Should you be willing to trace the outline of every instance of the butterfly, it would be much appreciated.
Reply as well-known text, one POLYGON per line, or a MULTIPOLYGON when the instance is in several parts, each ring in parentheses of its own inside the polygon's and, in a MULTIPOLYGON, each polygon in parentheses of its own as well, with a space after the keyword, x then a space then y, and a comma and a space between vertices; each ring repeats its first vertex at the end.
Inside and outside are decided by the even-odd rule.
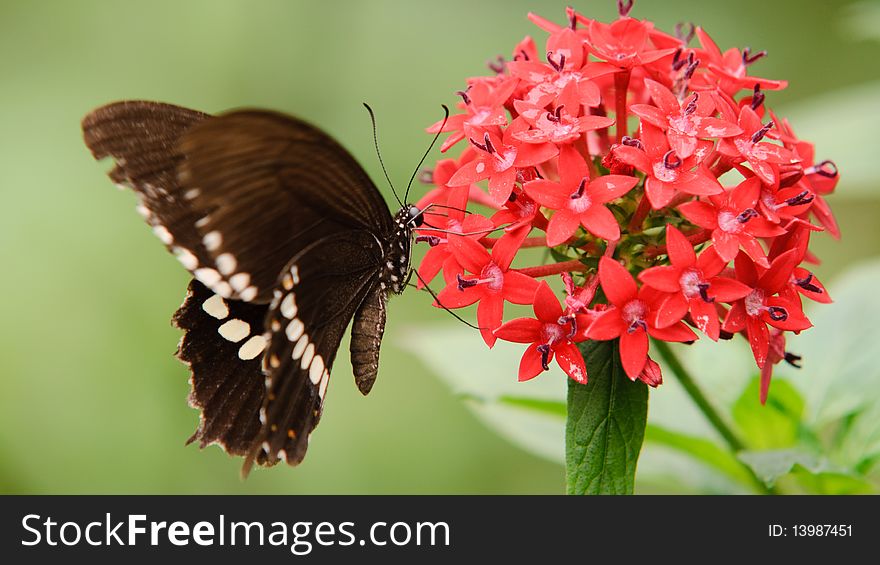
POLYGON ((191 369, 190 405, 201 411, 199 426, 187 443, 198 441, 201 447, 216 443, 231 454, 245 457, 245 475, 253 463, 270 467, 282 460, 293 466, 303 461, 311 434, 320 419, 332 367, 345 330, 351 322, 350 358, 357 387, 366 396, 376 380, 389 295, 402 293, 409 279, 413 230, 421 225, 423 211, 404 203, 393 217, 375 184, 351 155, 325 132, 294 117, 266 110, 239 110, 215 116, 168 104, 144 101, 123 101, 99 107, 82 120, 85 143, 97 160, 110 156, 116 163, 108 175, 117 185, 134 190, 139 200, 137 208, 157 236, 193 276, 184 302, 173 316, 173 323, 184 332, 176 356, 191 369))

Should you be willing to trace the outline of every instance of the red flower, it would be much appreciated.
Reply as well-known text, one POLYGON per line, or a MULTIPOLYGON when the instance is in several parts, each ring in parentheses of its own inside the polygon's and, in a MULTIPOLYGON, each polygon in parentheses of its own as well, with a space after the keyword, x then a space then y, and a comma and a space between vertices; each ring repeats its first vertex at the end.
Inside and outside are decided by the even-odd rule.
POLYGON ((752 54, 748 48, 741 53, 738 49, 732 48, 723 53, 705 31, 697 26, 696 33, 702 47, 697 53, 701 61, 701 67, 707 69, 711 73, 698 73, 692 83, 694 89, 709 89, 716 86, 726 94, 732 96, 743 89, 751 89, 757 84, 763 90, 780 90, 786 88, 788 81, 780 81, 748 76, 747 67, 767 54, 764 51, 752 54))
POLYGON ((697 148, 698 139, 730 137, 741 134, 742 130, 738 125, 723 119, 711 117, 715 110, 714 104, 709 96, 701 96, 696 91, 687 101, 680 103, 670 90, 661 84, 649 79, 644 79, 645 86, 650 94, 655 106, 644 104, 632 104, 629 109, 642 119, 666 132, 670 147, 680 158, 685 159, 693 155, 697 148))
POLYGON ((732 333, 736 333, 745 330, 758 367, 763 368, 767 360, 770 336, 767 324, 781 330, 800 331, 812 326, 798 302, 775 295, 786 287, 799 260, 795 248, 775 258, 768 268, 761 273, 749 257, 742 254, 738 255, 735 262, 737 279, 753 289, 748 295, 733 304, 723 324, 723 330, 732 333))
POLYGON ((586 334, 590 339, 601 340, 620 338, 620 357, 625 372, 632 379, 638 378, 646 364, 649 344, 648 335, 665 341, 680 342, 694 341, 698 337, 683 322, 678 321, 664 328, 657 327, 655 323, 657 310, 660 306, 663 295, 647 286, 638 289, 635 281, 627 270, 616 261, 607 257, 601 257, 599 265, 599 277, 603 291, 614 308, 604 312, 597 317, 588 328, 586 334))
POLYGON ((587 372, 583 357, 572 339, 574 334, 572 325, 567 318, 563 317, 563 311, 558 300, 546 282, 541 282, 534 295, 533 309, 536 318, 522 318, 511 320, 495 330, 495 336, 500 339, 513 342, 530 344, 523 355, 519 370, 519 381, 526 381, 549 369, 549 363, 555 357, 558 365, 573 379, 582 384, 587 383, 587 372))
POLYGON ((541 205, 555 210, 547 228, 547 244, 552 247, 561 244, 570 238, 581 225, 594 235, 612 242, 620 238, 620 228, 612 212, 603 205, 620 197, 628 192, 638 183, 638 178, 619 175, 606 175, 590 180, 587 162, 573 146, 563 146, 559 158, 559 183, 542 179, 529 182, 524 186, 525 192, 541 205))
POLYGON ((529 124, 521 119, 517 119, 504 130, 502 138, 490 131, 483 132, 480 141, 471 138, 471 143, 479 149, 475 159, 463 165, 449 181, 449 186, 467 185, 489 178, 489 194, 497 205, 502 205, 510 195, 517 177, 517 168, 533 167, 555 156, 559 149, 551 143, 526 143, 515 137, 518 133, 528 129, 529 124))
POLYGON ((514 138, 527 143, 544 143, 549 142, 560 145, 572 142, 578 139, 586 132, 609 127, 615 121, 604 116, 588 115, 580 115, 581 103, 577 83, 571 81, 563 89, 557 98, 553 111, 548 111, 545 107, 518 100, 514 100, 514 106, 520 117, 530 125, 532 129, 522 129, 514 134, 514 138))
POLYGON ((478 127, 503 126, 507 124, 507 118, 504 105, 515 89, 518 82, 515 78, 502 75, 500 79, 473 79, 466 90, 458 92, 462 99, 458 107, 465 109, 466 113, 449 116, 444 126, 442 119, 426 129, 429 133, 444 132, 456 132, 446 138, 441 147, 441 152, 445 152, 465 137, 465 126, 478 127))
MULTIPOLYGON (((799 159, 787 149, 779 145, 761 141, 773 125, 772 120, 765 125, 761 123, 760 118, 750 106, 744 106, 740 109, 738 124, 743 133, 735 137, 725 138, 720 140, 717 148, 720 153, 738 162, 747 161, 755 173, 764 182, 771 185, 777 182, 777 173, 773 165, 785 163, 797 163, 799 159)), ((716 96, 716 102, 722 99, 716 96)))
POLYGON ((646 174, 645 192, 653 208, 658 209, 665 207, 679 193, 698 195, 712 195, 722 193, 723 189, 716 179, 700 162, 711 147, 711 142, 703 141, 698 142, 698 147, 689 158, 681 158, 674 150, 670 149, 667 138, 659 128, 644 121, 640 125, 640 140, 633 140, 614 147, 614 154, 621 161, 637 168, 646 174))
POLYGON ((650 23, 626 17, 622 17, 611 24, 605 24, 592 19, 589 23, 589 37, 588 48, 599 58, 622 69, 631 69, 636 66, 648 63, 675 52, 675 48, 661 49, 653 49, 649 41, 649 35, 654 26, 650 23))
POLYGON ((693 323, 713 340, 718 341, 720 328, 716 302, 728 303, 745 297, 752 289, 736 280, 718 275, 724 270, 726 263, 720 259, 712 246, 706 250, 697 258, 692 245, 681 232, 671 225, 667 225, 666 232, 667 252, 671 265, 649 268, 639 274, 639 280, 666 295, 657 311, 655 323, 658 327, 666 327, 680 320, 689 312, 693 323))
POLYGON ((538 283, 535 279, 519 272, 510 270, 510 264, 529 229, 522 229, 503 236, 493 246, 491 255, 482 245, 472 239, 461 237, 454 238, 449 242, 454 255, 459 264, 476 276, 466 277, 458 274, 455 282, 450 282, 438 295, 439 302, 448 308, 460 308, 479 302, 477 309, 477 318, 482 337, 489 347, 493 346, 496 338, 492 332, 501 325, 503 317, 503 300, 518 304, 530 304, 533 300, 538 283))
POLYGON ((712 231, 712 238, 716 251, 723 261, 728 262, 734 259, 741 247, 758 265, 768 266, 766 255, 756 237, 773 237, 785 233, 784 229, 773 225, 759 215, 755 208, 761 187, 760 179, 752 176, 721 195, 710 197, 711 202, 693 201, 681 204, 678 208, 688 220, 699 226, 712 231))
POLYGON ((544 107, 556 101, 566 86, 571 83, 575 84, 576 98, 579 104, 589 107, 598 106, 602 100, 599 89, 591 79, 613 70, 601 65, 588 64, 583 52, 583 42, 570 28, 564 28, 548 39, 547 50, 547 64, 536 60, 519 60, 508 63, 507 67, 512 76, 521 79, 528 89, 522 100, 534 106, 544 107))

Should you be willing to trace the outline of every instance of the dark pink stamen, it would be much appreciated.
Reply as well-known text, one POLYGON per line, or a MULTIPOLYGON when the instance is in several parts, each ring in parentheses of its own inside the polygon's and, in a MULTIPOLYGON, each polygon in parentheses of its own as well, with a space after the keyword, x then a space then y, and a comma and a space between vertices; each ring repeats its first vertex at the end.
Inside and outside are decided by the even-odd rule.
POLYGON ((744 224, 754 218, 758 216, 758 212, 752 208, 748 208, 739 214, 736 219, 739 223, 744 224))
POLYGON ((826 160, 807 168, 805 172, 807 174, 818 174, 827 178, 835 178, 838 174, 838 169, 835 163, 830 160, 826 160))
POLYGON ((774 321, 785 321, 788 317, 788 313, 786 309, 782 307, 774 306, 770 306, 767 311, 770 318, 774 321))
POLYGON ((747 66, 755 62, 761 58, 767 55, 767 51, 763 50, 758 52, 753 55, 751 53, 751 49, 747 46, 742 53, 742 61, 743 65, 747 66))
POLYGON ((774 126, 774 122, 771 120, 759 130, 754 133, 751 138, 752 143, 758 143, 767 133, 774 126))
POLYGON ((536 349, 541 353, 541 364, 544 371, 549 370, 549 366, 550 344, 543 344, 536 347, 536 349))
POLYGON ((756 83, 754 87, 752 99, 750 106, 753 110, 757 110, 765 101, 765 95, 761 90, 760 85, 756 83))
POLYGON ((674 150, 668 150, 664 155, 663 160, 663 164, 665 168, 670 170, 679 168, 682 164, 682 159, 676 154, 674 150))
POLYGON ((580 183, 576 191, 570 195, 570 198, 574 200, 583 196, 588 181, 585 176, 580 183))
POLYGON ((552 57, 552 52, 547 52, 547 59, 549 63, 557 72, 561 72, 564 68, 566 60, 564 53, 559 55, 559 61, 554 61, 552 57))

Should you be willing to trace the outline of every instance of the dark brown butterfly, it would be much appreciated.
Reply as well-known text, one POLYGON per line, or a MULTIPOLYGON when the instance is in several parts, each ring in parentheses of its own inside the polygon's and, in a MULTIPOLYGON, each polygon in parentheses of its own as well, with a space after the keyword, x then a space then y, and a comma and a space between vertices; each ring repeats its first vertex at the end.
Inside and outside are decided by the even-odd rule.
POLYGON ((115 183, 133 189, 139 198, 138 209, 160 239, 193 275, 185 301, 172 319, 185 332, 176 355, 192 369, 190 403, 201 411, 200 425, 189 441, 198 441, 202 447, 216 442, 231 454, 245 456, 245 472, 253 462, 271 466, 282 459, 294 466, 304 459, 310 434, 319 421, 331 369, 344 331, 352 320, 351 359, 358 388, 367 395, 376 378, 389 292, 401 293, 410 270, 411 230, 422 222, 417 207, 403 205, 394 217, 368 175, 342 146, 317 128, 295 118, 271 111, 245 110, 214 116, 172 105, 142 101, 125 101, 104 106, 87 115, 82 122, 85 142, 96 159, 112 156, 116 165, 108 174, 115 183))

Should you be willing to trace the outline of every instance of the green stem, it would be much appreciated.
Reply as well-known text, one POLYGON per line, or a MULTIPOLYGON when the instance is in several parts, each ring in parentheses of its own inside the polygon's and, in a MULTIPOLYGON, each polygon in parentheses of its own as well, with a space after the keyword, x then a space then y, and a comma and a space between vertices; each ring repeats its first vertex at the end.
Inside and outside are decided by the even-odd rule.
MULTIPOLYGON (((693 377, 681 363, 678 358, 666 342, 658 340, 653 340, 654 348, 676 376, 688 394, 706 418, 725 441, 731 450, 735 453, 746 450, 746 446, 727 423, 698 386, 693 377)), ((765 494, 779 494, 775 487, 767 487, 765 483, 758 478, 749 466, 742 464, 752 478, 756 486, 765 494)))

